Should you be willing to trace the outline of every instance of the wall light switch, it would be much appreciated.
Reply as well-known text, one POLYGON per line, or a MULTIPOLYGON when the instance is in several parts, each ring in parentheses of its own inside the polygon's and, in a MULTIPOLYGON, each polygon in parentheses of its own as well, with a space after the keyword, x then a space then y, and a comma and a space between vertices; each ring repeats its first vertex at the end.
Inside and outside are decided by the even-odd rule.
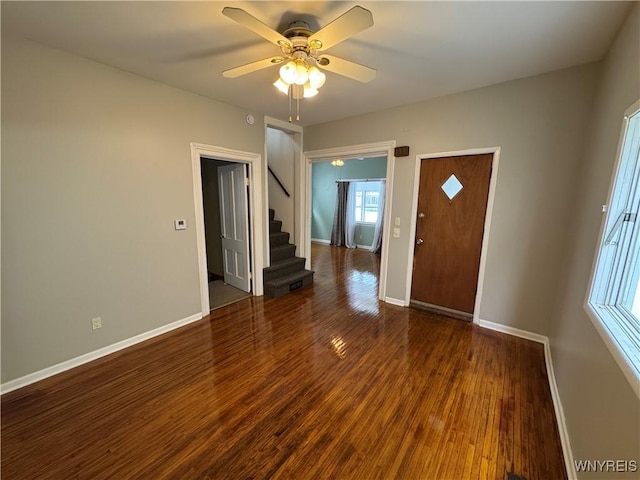
POLYGON ((401 222, 401 221, 400 217, 395 217, 395 221, 394 222, 395 226, 400 226, 401 222))
POLYGON ((394 228, 393 231, 393 237, 396 238, 400 238, 400 228, 394 228))
POLYGON ((176 219, 178 220, 174 220, 175 230, 184 230, 187 228, 187 224, 185 219, 176 219))

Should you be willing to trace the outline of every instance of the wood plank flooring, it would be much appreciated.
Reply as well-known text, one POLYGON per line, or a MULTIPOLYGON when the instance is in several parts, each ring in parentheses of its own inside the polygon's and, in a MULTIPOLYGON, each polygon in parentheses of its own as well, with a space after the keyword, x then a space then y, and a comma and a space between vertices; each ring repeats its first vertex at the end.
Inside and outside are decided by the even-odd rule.
POLYGON ((382 479, 505 479, 511 471, 529 480, 566 478, 541 345, 421 311, 381 303, 376 300, 378 257, 364 251, 313 245, 315 285, 279 299, 249 298, 215 311, 206 319, 2 397, 1 472, 4 479, 382 479))

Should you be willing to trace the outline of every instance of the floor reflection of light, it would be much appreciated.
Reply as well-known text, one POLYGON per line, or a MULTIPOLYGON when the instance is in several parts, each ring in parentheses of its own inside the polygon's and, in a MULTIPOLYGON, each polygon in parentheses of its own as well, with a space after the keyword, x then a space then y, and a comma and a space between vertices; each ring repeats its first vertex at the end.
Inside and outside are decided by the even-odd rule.
POLYGON ((368 271, 359 271, 354 269, 350 272, 348 281, 351 281, 358 282, 358 283, 375 287, 378 280, 376 275, 368 271))
POLYGON ((348 299, 350 307, 356 311, 377 315, 379 312, 379 303, 377 297, 378 279, 377 275, 368 271, 351 270, 346 279, 346 288, 349 293, 348 299))
POLYGON ((342 337, 338 336, 339 337, 334 337, 331 339, 331 343, 334 349, 336 354, 340 359, 344 359, 346 355, 346 344, 342 337))

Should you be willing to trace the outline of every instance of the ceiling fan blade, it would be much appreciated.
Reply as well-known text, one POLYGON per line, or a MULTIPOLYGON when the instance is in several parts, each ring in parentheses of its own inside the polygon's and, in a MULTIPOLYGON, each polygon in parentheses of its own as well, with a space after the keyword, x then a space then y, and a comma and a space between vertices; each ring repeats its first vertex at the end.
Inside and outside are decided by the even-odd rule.
POLYGON ((348 38, 374 25, 372 13, 368 10, 359 6, 355 6, 345 13, 309 37, 309 43, 311 46, 313 41, 322 43, 316 50, 326 50, 348 38))
POLYGON ((271 42, 279 46, 286 45, 291 45, 291 42, 285 37, 265 24, 242 9, 231 7, 226 7, 222 9, 222 14, 251 30, 271 42))
POLYGON ((229 69, 223 72, 223 76, 227 78, 234 78, 266 68, 277 65, 281 64, 285 59, 284 57, 277 57, 271 57, 260 60, 254 62, 229 69))
POLYGON ((318 60, 319 67, 325 70, 365 83, 372 81, 376 76, 376 70, 366 66, 331 55, 323 55, 318 60))

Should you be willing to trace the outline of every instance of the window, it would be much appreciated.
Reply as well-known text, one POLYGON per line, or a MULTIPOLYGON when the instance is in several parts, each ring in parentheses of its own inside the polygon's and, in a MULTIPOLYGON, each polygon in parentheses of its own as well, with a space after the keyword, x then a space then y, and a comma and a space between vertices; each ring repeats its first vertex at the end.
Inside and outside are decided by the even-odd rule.
POLYGON ((587 302, 587 310, 597 322, 620 355, 625 372, 636 388, 640 379, 640 222, 638 218, 640 203, 640 100, 631 110, 631 114, 625 117, 616 170, 610 196, 601 240, 597 255, 593 279, 587 302))
POLYGON ((378 216, 378 212, 380 192, 380 181, 368 181, 366 182, 355 182, 354 218, 356 223, 376 223, 378 216))

